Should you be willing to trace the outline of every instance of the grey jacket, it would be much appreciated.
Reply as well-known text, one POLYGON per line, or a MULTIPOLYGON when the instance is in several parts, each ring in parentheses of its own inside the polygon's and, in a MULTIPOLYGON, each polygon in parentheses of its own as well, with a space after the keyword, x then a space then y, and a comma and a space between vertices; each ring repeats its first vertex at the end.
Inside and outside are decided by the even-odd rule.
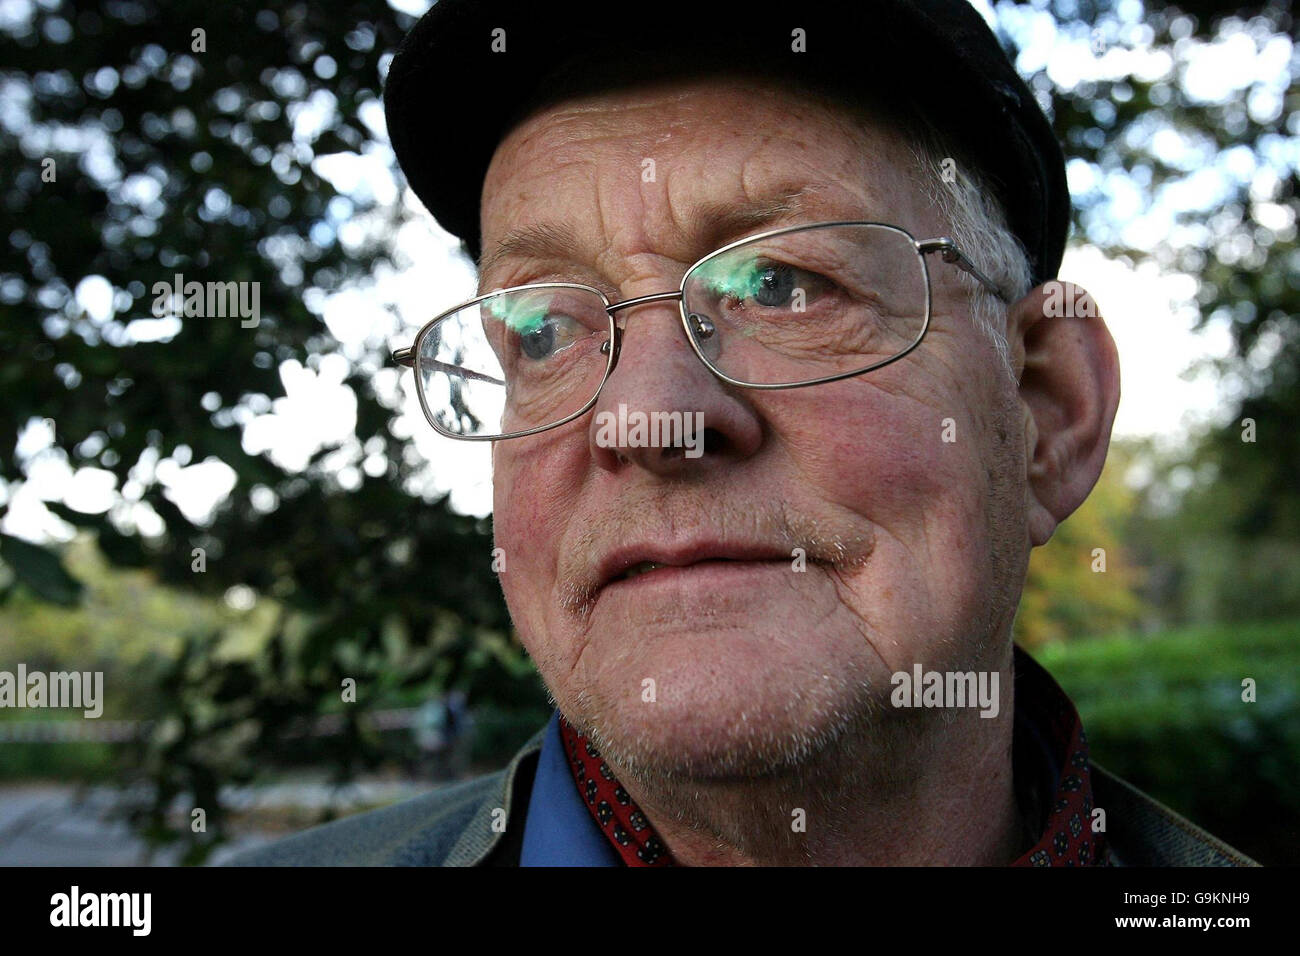
MULTIPOLYGON (((540 730, 514 757, 503 771, 442 788, 386 808, 370 811, 320 826, 236 856, 228 865, 277 866, 387 866, 512 866, 518 863, 524 820, 543 734, 540 730), (494 810, 504 810, 506 826, 493 828, 494 810)), ((1254 866, 1258 864, 1093 762, 1091 774, 1095 805, 1106 809, 1108 847, 1112 866, 1254 866)))

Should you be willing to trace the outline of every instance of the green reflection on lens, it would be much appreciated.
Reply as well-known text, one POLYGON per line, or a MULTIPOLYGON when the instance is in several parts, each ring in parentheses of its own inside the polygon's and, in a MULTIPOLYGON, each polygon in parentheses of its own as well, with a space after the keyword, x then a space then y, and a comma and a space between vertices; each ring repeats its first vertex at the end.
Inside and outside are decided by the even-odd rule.
POLYGON ((762 288, 762 270, 753 269, 753 260, 740 260, 725 256, 705 262, 697 268, 694 278, 703 283, 709 292, 715 295, 727 296, 742 300, 756 295, 762 288))
POLYGON ((504 297, 499 299, 491 300, 487 303, 487 311, 495 318, 505 323, 508 328, 515 332, 530 333, 540 329, 549 313, 549 301, 539 301, 535 298, 518 298, 504 297))

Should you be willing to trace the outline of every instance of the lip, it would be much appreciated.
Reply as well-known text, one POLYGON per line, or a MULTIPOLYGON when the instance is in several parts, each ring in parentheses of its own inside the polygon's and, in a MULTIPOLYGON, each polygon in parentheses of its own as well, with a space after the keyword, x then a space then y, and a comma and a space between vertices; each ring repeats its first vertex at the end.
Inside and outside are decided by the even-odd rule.
POLYGON ((739 595, 747 592, 741 589, 757 589, 753 595, 770 594, 775 576, 784 576, 790 572, 790 560, 762 560, 707 559, 686 565, 666 565, 634 576, 614 578, 601 589, 599 596, 607 600, 631 596, 654 600, 668 600, 678 607, 682 601, 694 601, 699 593, 739 595))
POLYGON ((730 542, 710 540, 701 540, 690 542, 664 543, 643 543, 623 546, 605 556, 599 563, 597 569, 598 590, 627 581, 623 576, 630 569, 644 562, 652 562, 670 568, 685 568, 705 562, 716 563, 728 562, 751 563, 782 561, 789 562, 794 558, 789 550, 783 550, 768 544, 749 542, 730 542))

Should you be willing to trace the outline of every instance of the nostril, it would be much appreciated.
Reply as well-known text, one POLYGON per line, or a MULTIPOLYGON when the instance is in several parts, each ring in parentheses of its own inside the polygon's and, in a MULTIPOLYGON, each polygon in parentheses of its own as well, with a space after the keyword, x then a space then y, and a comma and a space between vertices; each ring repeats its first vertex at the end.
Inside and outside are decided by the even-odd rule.
POLYGON ((725 433, 718 429, 706 426, 700 438, 700 447, 703 454, 716 454, 725 451, 730 443, 725 433))
POLYGON ((704 428, 697 433, 692 432, 681 440, 662 446, 660 453, 664 460, 680 458, 696 459, 708 454, 715 454, 726 449, 730 444, 724 432, 715 428, 704 428))

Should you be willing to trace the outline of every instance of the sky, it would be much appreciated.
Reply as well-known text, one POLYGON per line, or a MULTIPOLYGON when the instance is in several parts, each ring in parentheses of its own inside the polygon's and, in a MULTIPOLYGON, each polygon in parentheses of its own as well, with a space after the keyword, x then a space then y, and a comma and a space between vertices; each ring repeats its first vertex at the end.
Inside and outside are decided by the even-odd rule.
MULTIPOLYGON (((1155 436, 1176 445, 1198 424, 1221 417, 1223 402, 1214 377, 1189 371, 1205 360, 1227 356, 1231 339, 1223 324, 1194 331, 1196 281, 1192 276, 1162 272, 1151 260, 1138 264, 1109 257, 1077 236, 1067 250, 1059 276, 1089 289, 1118 346, 1123 394, 1114 430, 1117 437, 1155 436)), ((396 239, 410 265, 376 273, 361 287, 307 301, 352 359, 360 356, 378 336, 392 348, 410 344, 418 327, 435 313, 475 294, 475 274, 452 237, 441 230, 389 172, 383 116, 376 102, 361 116, 380 141, 363 155, 318 156, 314 168, 344 193, 373 196, 382 203, 404 202, 412 214, 396 239), (403 326, 393 329, 393 305, 403 326)), ((301 468, 319 448, 343 444, 330 458, 344 487, 355 486, 362 474, 384 467, 379 448, 361 448, 352 437, 357 401, 343 384, 349 365, 342 357, 324 357, 315 370, 290 362, 279 369, 285 393, 245 417, 244 451, 266 455, 290 470, 301 468)), ((1017 66, 1026 73, 1046 66, 1053 81, 1066 87, 1090 78, 1168 72, 1168 55, 1142 48, 1139 3, 1124 0, 1118 9, 1130 32, 1103 39, 1061 35, 1049 13, 1002 3, 997 20, 1022 50, 1017 66)), ((108 471, 86 467, 73 472, 60 452, 51 449, 50 423, 34 420, 18 439, 19 452, 28 462, 28 482, 0 492, 13 497, 3 530, 33 540, 68 538, 72 530, 40 506, 43 500, 61 500, 77 510, 102 513, 114 500, 116 480, 108 471)), ((413 490, 428 496, 449 491, 454 509, 484 515, 491 509, 490 445, 442 439, 424 420, 414 396, 412 371, 389 368, 376 373, 377 390, 404 408, 394 430, 427 461, 437 461, 425 486, 413 490)), ((1072 193, 1103 196, 1107 213, 1134 247, 1144 248, 1169 230, 1175 211, 1214 202, 1235 177, 1255 175, 1257 157, 1231 157, 1189 172, 1184 190, 1172 190, 1146 209, 1135 185, 1106 178, 1079 160, 1068 165, 1072 193)), ((147 535, 163 530, 152 509, 136 504, 148 480, 161 481, 173 501, 192 519, 207 514, 233 487, 234 472, 219 461, 194 462, 184 450, 168 459, 143 461, 122 491, 129 521, 147 535)), ((1259 56, 1244 56, 1240 38, 1199 46, 1183 76, 1184 87, 1205 101, 1223 101, 1265 78, 1263 97, 1285 91, 1292 42, 1280 37, 1259 56)), ((176 333, 176 320, 153 318, 147 297, 135 303, 140 315, 116 315, 136 340, 165 339, 176 333)), ((114 292, 104 279, 92 275, 76 286, 77 303, 92 316, 114 316, 114 292)), ((301 106, 294 119, 296 137, 308 138, 332 103, 319 99, 301 106)), ((328 223, 346 244, 366 227, 340 213, 328 223)), ((1174 137, 1160 147, 1176 165, 1191 148, 1174 137)), ((1288 161, 1300 168, 1300 146, 1293 138, 1288 161)), ((426 5, 416 0, 394 4, 417 13, 426 5)), ((975 3, 987 19, 994 16, 988 4, 975 3)), ((1250 107, 1266 111, 1274 105, 1264 101, 1250 107)))

